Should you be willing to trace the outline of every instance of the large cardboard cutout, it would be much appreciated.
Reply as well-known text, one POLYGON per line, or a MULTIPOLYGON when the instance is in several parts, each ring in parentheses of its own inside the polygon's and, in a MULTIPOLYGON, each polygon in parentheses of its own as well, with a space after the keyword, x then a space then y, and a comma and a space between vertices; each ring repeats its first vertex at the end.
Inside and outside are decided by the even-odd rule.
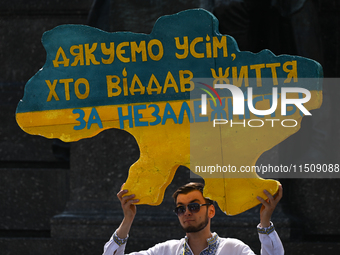
MULTIPOLYGON (((197 166, 210 165, 254 166, 257 159, 261 154, 297 131, 301 121, 301 106, 290 109, 289 119, 296 121, 296 126, 281 125, 287 116, 282 116, 282 87, 301 87, 311 92, 311 99, 302 106, 309 110, 320 107, 322 99, 321 86, 322 68, 316 61, 294 56, 276 56, 268 50, 255 54, 250 52, 240 52, 234 38, 218 33, 218 21, 212 14, 204 10, 198 9, 162 17, 157 21, 151 34, 139 34, 128 32, 109 33, 84 25, 66 25, 57 27, 43 34, 42 42, 47 52, 46 62, 42 69, 26 83, 24 98, 18 104, 16 118, 19 125, 25 132, 50 138, 58 138, 66 142, 92 137, 104 130, 112 128, 124 129, 135 137, 140 148, 140 159, 131 166, 125 188, 136 194, 142 204, 157 205, 161 203, 165 189, 172 180, 178 165, 185 165, 205 179, 206 184, 204 195, 217 201, 221 209, 228 215, 238 214, 258 204, 257 196, 263 196, 263 188, 274 194, 278 188, 278 181, 260 179, 254 171, 237 175, 232 172, 220 171, 220 175, 208 176, 202 171, 197 172, 197 166), (242 115, 233 112, 235 99, 228 89, 215 90, 217 84, 234 84, 247 99, 248 87, 254 88, 250 97, 256 109, 269 109, 278 96, 276 111, 266 115, 267 119, 279 119, 280 126, 254 127, 254 120, 250 126, 248 120, 265 118, 252 114, 247 103, 242 115), (230 128, 226 125, 213 126, 215 119, 240 121, 247 120, 246 126, 230 128), (207 103, 207 112, 202 112, 202 105, 207 103), (314 78, 307 83, 303 82, 304 78, 314 78), (202 94, 208 95, 207 101, 202 100, 202 94), (210 148, 212 143, 220 153, 210 148), (273 86, 279 89, 276 95, 273 86)), ((296 98, 307 96, 295 93, 296 98)))

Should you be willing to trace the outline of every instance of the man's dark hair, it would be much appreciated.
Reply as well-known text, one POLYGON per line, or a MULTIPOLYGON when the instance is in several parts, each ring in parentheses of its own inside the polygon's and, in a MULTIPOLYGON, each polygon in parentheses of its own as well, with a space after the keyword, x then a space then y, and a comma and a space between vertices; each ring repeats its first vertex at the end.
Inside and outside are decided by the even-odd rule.
MULTIPOLYGON (((191 182, 177 189, 172 196, 174 198, 174 202, 176 203, 178 195, 181 194, 187 194, 193 191, 197 190, 201 192, 203 197, 203 193, 204 185, 203 183, 191 182)), ((213 201, 205 197, 206 203, 210 203, 213 204, 213 201)))

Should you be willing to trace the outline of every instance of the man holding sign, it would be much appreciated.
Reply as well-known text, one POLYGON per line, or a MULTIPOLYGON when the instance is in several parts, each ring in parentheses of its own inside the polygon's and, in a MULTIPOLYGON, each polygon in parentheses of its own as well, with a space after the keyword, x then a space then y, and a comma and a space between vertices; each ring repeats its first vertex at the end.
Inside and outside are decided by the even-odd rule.
MULTIPOLYGON (((186 233, 186 237, 179 240, 170 240, 156 245, 146 251, 136 252, 131 254, 160 254, 164 255, 171 254, 255 254, 246 244, 239 240, 231 238, 220 238, 217 234, 210 231, 211 220, 215 214, 215 208, 212 200, 203 197, 203 189, 204 185, 200 183, 189 183, 179 188, 173 195, 175 201, 176 207, 174 211, 177 215, 180 223, 183 229, 186 233)), ((282 186, 280 185, 278 193, 275 198, 269 194, 265 189, 264 193, 269 198, 265 200, 259 196, 258 199, 262 204, 260 215, 261 221, 258 227, 258 232, 262 247, 261 254, 271 254, 275 255, 284 254, 284 250, 279 237, 274 228, 273 224, 270 222, 271 216, 277 204, 282 197, 282 186)), ((136 203, 140 200, 134 199, 135 195, 123 196, 129 191, 122 189, 117 195, 121 203, 124 214, 124 219, 109 241, 105 244, 103 255, 124 254, 129 231, 136 214, 136 203)))

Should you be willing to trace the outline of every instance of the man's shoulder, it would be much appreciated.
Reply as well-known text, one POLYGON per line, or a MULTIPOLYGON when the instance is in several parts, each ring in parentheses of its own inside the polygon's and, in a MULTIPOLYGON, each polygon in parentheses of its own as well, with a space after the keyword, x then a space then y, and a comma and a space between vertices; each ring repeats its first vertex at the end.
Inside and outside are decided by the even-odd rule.
POLYGON ((157 248, 157 250, 161 252, 161 251, 165 252, 166 251, 171 252, 171 253, 176 251, 185 243, 184 238, 177 240, 175 239, 169 240, 159 243, 155 245, 155 248, 157 248))
POLYGON ((249 248, 249 246, 245 244, 245 243, 238 239, 234 238, 226 238, 220 237, 219 239, 220 243, 219 244, 220 248, 224 248, 239 249, 249 248))
POLYGON ((158 244, 162 245, 176 245, 184 242, 185 239, 183 238, 179 239, 173 239, 165 241, 161 243, 158 244))

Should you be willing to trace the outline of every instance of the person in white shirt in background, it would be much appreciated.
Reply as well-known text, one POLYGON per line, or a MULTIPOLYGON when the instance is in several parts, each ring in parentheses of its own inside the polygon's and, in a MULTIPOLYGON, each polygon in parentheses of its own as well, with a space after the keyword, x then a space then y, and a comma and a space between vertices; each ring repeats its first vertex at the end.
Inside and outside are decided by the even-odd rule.
MULTIPOLYGON (((221 238, 216 233, 212 233, 210 229, 210 223, 215 214, 215 208, 211 200, 203 197, 203 189, 204 185, 200 183, 189 183, 179 188, 173 195, 175 201, 176 207, 174 211, 178 216, 179 221, 186 234, 185 238, 178 240, 170 240, 156 245, 148 250, 130 253, 137 255, 151 255, 155 254, 164 255, 183 255, 213 255, 223 254, 234 255, 249 255, 254 253, 249 247, 241 241, 233 238, 221 238)), ((264 193, 268 198, 267 200, 257 197, 262 204, 260 212, 260 221, 258 227, 259 238, 261 242, 261 255, 279 255, 284 254, 283 246, 279 237, 274 228, 273 224, 270 220, 276 206, 282 197, 283 190, 280 184, 279 190, 275 198, 268 192, 264 189, 264 193)), ((136 214, 136 204, 140 200, 134 199, 135 195, 123 196, 129 191, 121 189, 117 195, 122 207, 124 214, 124 218, 118 228, 114 233, 109 241, 105 244, 103 255, 120 255, 124 254, 126 243, 128 238, 128 234, 136 214)))

